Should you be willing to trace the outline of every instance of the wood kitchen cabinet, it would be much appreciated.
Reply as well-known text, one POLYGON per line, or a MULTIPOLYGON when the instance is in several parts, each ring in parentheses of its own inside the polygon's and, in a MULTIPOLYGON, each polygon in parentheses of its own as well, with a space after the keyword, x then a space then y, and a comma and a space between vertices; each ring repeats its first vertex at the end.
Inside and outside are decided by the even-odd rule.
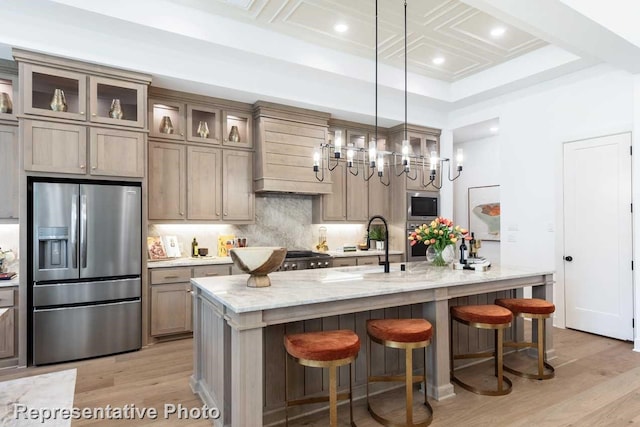
POLYGON ((19 183, 18 179, 18 154, 19 150, 18 145, 18 127, 13 125, 0 125, 0 183, 1 181, 0 190, 0 219, 9 219, 18 218, 19 183))
POLYGON ((194 277, 205 277, 229 275, 231 271, 231 264, 227 265, 206 265, 194 267, 164 268, 149 269, 150 297, 150 336, 155 337, 163 337, 184 334, 192 332, 192 299, 190 279, 194 277))
POLYGON ((255 201, 252 189, 252 152, 231 150, 152 141, 149 145, 149 220, 180 220, 221 221, 239 223, 253 222, 255 218, 255 201))
POLYGON ((187 218, 191 220, 220 220, 222 216, 222 150, 202 147, 195 147, 189 146, 187 149, 187 163, 188 167, 187 186, 187 218))
POLYGON ((253 221, 255 218, 255 196, 253 192, 253 182, 252 178, 253 160, 253 154, 247 151, 223 150, 223 164, 222 173, 223 177, 222 181, 223 187, 222 193, 223 199, 223 219, 226 221, 253 221))
POLYGON ((148 182, 149 195, 148 199, 149 207, 148 211, 149 219, 185 219, 186 209, 185 197, 186 193, 186 147, 182 145, 157 142, 150 141, 149 146, 148 163, 149 161, 148 173, 149 177, 148 182))
POLYGON ((150 136, 156 139, 161 139, 211 145, 222 145, 229 148, 252 149, 253 145, 252 127, 253 121, 250 105, 214 98, 163 89, 153 88, 152 96, 149 100, 149 112, 150 136), (229 138, 233 125, 237 130, 237 138, 229 138), (199 132, 202 123, 202 131, 205 125, 209 133, 199 132), (171 127, 166 126, 169 120, 171 127))
POLYGON ((63 173, 83 175, 87 173, 87 146, 86 141, 87 131, 85 126, 72 124, 27 120, 22 120, 21 125, 21 132, 23 132, 24 154, 24 169, 28 171, 63 173))
POLYGON ((9 287, 5 288, 0 288, 0 310, 8 309, 0 318, 0 368, 10 366, 17 364, 18 336, 17 330, 18 310, 18 287, 9 287))
POLYGON ((91 64, 18 49, 14 49, 13 54, 19 65, 21 112, 19 118, 24 150, 23 164, 26 171, 84 175, 88 177, 110 177, 143 178, 145 173, 146 113, 147 86, 151 83, 151 77, 144 74, 91 64), (54 108, 54 94, 64 94, 65 107, 54 108), (120 105, 121 115, 111 114, 112 106, 120 105))
POLYGON ((192 332, 192 304, 190 279, 191 273, 191 268, 175 268, 173 269, 157 269, 151 270, 150 279, 151 312, 150 317, 150 336, 158 336, 170 334, 192 332))

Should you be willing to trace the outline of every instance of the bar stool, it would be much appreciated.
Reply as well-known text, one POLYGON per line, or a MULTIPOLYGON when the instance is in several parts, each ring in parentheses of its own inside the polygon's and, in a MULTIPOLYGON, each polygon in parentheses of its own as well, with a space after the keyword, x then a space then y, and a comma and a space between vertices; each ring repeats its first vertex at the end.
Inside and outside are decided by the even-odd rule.
POLYGON ((374 419, 385 426, 409 427, 426 427, 431 423, 433 416, 433 410, 427 399, 426 348, 430 343, 432 335, 432 326, 426 319, 373 319, 367 321, 367 332, 369 339, 367 347, 367 404, 368 410, 374 419), (369 382, 389 382, 391 381, 405 381, 406 404, 405 409, 405 423, 388 419, 375 412, 369 401, 369 382), (405 375, 371 376, 371 341, 387 347, 405 350, 405 375), (429 414, 426 420, 414 424, 413 415, 413 384, 424 381, 424 402, 429 414), (413 351, 417 348, 424 348, 424 375, 413 375, 413 351))
POLYGON ((546 326, 546 321, 555 311, 555 307, 553 303, 542 299, 532 298, 518 298, 514 299, 496 299, 494 304, 507 308, 517 317, 535 319, 537 324, 537 339, 535 343, 532 336, 532 342, 521 342, 513 341, 505 342, 503 346, 519 348, 537 348, 538 352, 537 356, 538 366, 537 373, 529 373, 509 367, 505 364, 504 369, 511 373, 525 378, 542 380, 553 378, 555 370, 545 359, 544 347, 546 326))
POLYGON ((513 318, 512 312, 505 308, 497 305, 470 305, 466 306, 451 306, 450 335, 450 380, 463 388, 476 394, 494 396, 505 395, 511 392, 512 384, 510 380, 503 375, 503 350, 504 330, 510 326, 513 318), (453 348, 453 320, 466 325, 481 329, 493 329, 495 333, 495 345, 494 352, 488 352, 454 355, 453 348), (497 378, 497 387, 493 389, 484 389, 475 387, 463 381, 455 375, 454 361, 460 359, 481 358, 494 357, 494 374, 497 378))
POLYGON ((325 368, 329 368, 329 395, 295 400, 289 400, 287 392, 288 372, 288 356, 285 361, 285 425, 288 425, 288 408, 291 406, 330 401, 330 427, 337 427, 337 401, 349 399, 351 425, 355 426, 353 419, 352 396, 352 373, 351 364, 356 358, 360 349, 360 341, 358 335, 349 330, 330 331, 314 332, 285 335, 284 344, 288 354, 303 366, 325 368), (337 367, 349 364, 349 393, 337 394, 337 367))

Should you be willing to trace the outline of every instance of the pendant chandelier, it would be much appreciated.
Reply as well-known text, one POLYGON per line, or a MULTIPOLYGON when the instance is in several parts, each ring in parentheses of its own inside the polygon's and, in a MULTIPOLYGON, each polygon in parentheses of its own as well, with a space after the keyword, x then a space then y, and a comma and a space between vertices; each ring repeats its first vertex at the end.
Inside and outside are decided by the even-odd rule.
POLYGON ((314 150, 313 159, 313 168, 317 180, 323 182, 325 178, 325 168, 329 172, 334 171, 345 153, 347 170, 354 176, 360 175, 367 182, 377 173, 381 183, 386 186, 390 185, 392 166, 395 177, 406 175, 407 179, 414 181, 418 179, 418 169, 422 170, 420 185, 425 188, 430 185, 437 189, 442 188, 441 174, 446 163, 448 170, 447 178, 452 182, 460 176, 463 168, 463 153, 461 147, 456 152, 457 175, 451 176, 450 158, 439 158, 437 151, 431 151, 428 156, 412 154, 407 129, 407 2, 404 0, 404 136, 400 152, 390 151, 380 151, 377 146, 378 136, 378 0, 375 0, 375 127, 374 138, 368 142, 368 149, 350 144, 345 147, 342 140, 342 131, 335 130, 333 143, 322 143, 314 150), (384 171, 387 166, 389 171, 386 177, 384 171), (429 170, 427 182, 427 166, 429 170))

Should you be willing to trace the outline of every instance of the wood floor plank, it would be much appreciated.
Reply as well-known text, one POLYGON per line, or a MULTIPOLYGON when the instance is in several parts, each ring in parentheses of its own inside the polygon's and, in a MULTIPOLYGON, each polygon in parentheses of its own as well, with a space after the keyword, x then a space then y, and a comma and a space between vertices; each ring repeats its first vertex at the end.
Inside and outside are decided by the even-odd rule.
MULTIPOLYGON (((456 396, 442 401, 431 401, 434 411, 433 427, 482 426, 493 427, 514 426, 619 426, 640 423, 640 353, 634 353, 629 343, 569 330, 553 329, 557 357, 550 361, 556 368, 556 378, 544 381, 529 380, 512 376, 513 392, 507 396, 493 397, 477 395, 455 387, 456 396)), ((24 369, 8 369, 0 371, 0 388, 3 381, 73 368, 78 369, 74 405, 81 408, 93 408, 134 404, 139 408, 156 408, 161 416, 154 420, 148 418, 122 421, 108 420, 75 420, 72 427, 106 427, 117 425, 140 427, 156 427, 173 426, 198 427, 211 426, 210 420, 178 419, 175 415, 166 420, 161 417, 165 404, 181 405, 185 408, 200 408, 202 404, 198 397, 191 392, 188 382, 192 371, 192 339, 157 344, 135 352, 84 361, 24 369)), ((405 393, 401 389, 385 393, 379 400, 382 412, 402 413, 405 393)), ((368 414, 364 400, 354 403, 354 418, 359 427, 379 426, 368 414)), ((326 411, 291 422, 289 426, 324 427, 328 424, 326 411)), ((462 372, 466 375, 479 378, 484 374, 492 371, 491 362, 468 367, 462 372)), ((342 404, 339 412, 342 425, 348 425, 348 408, 342 404)), ((416 391, 416 401, 422 396, 416 391)))

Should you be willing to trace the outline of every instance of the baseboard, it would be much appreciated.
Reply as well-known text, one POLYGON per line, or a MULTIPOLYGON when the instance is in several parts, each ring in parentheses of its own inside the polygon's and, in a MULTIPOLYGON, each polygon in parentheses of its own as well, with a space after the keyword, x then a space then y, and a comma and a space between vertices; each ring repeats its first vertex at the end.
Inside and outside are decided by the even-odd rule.
POLYGON ((634 346, 633 351, 638 352, 640 352, 640 337, 634 340, 634 346))

